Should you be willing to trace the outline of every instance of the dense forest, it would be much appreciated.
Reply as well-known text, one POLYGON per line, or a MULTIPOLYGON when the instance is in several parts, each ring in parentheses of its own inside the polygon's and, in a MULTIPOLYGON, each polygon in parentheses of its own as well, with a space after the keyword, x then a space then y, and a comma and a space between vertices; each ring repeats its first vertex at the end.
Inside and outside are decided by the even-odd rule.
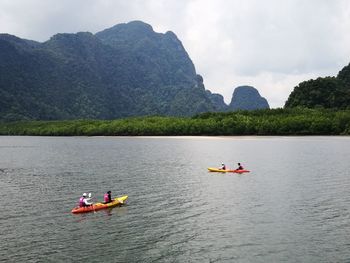
POLYGON ((216 136, 223 135, 227 136, 234 135, 350 135, 350 110, 313 109, 301 108, 294 108, 290 109, 281 109, 246 111, 241 111, 222 113, 205 113, 190 117, 162 117, 158 116, 150 117, 137 117, 114 120, 83 120, 61 121, 44 121, 0 123, 0 135, 30 135, 53 136, 97 136, 101 135, 110 136, 146 136, 150 135, 159 136, 202 135, 207 135, 216 136))
POLYGON ((298 107, 317 108, 347 109, 350 109, 350 64, 345 67, 338 73, 337 77, 332 77, 318 78, 315 80, 311 80, 305 81, 301 83, 293 90, 285 104, 286 108, 298 107))

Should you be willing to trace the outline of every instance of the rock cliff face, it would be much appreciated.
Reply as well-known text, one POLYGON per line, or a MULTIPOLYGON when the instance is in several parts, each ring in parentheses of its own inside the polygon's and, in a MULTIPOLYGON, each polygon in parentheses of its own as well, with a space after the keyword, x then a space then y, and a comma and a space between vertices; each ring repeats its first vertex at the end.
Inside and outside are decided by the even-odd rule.
POLYGON ((240 86, 235 89, 232 96, 231 102, 228 107, 229 107, 229 110, 247 110, 268 109, 269 105, 266 99, 260 96, 258 90, 253 87, 249 86, 240 86))
POLYGON ((224 101, 224 99, 222 95, 217 93, 212 93, 211 91, 207 90, 206 91, 207 95, 213 104, 215 109, 213 110, 219 112, 223 112, 228 111, 228 106, 224 101))
MULTIPOLYGON (((210 100, 213 105, 213 111, 217 111, 218 112, 223 111, 227 111, 228 107, 225 103, 224 100, 223 96, 219 94, 213 93, 211 91, 207 90, 205 90, 207 96, 210 100)), ((197 85, 200 89, 204 90, 205 88, 203 81, 203 77, 201 75, 197 75, 197 85)))

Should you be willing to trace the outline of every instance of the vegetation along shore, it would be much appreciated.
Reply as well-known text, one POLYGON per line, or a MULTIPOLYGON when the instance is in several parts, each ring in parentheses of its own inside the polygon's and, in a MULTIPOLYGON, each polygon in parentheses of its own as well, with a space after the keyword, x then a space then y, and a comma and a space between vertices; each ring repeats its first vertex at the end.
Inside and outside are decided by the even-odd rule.
POLYGON ((193 135, 197 136, 204 135, 214 136, 251 135, 350 135, 350 110, 315 109, 299 108, 289 108, 287 109, 269 109, 250 111, 241 111, 221 113, 205 113, 189 117, 164 117, 160 116, 144 117, 136 117, 112 120, 77 120, 55 121, 34 121, 0 122, 0 135, 24 135, 47 136, 178 136, 193 135))

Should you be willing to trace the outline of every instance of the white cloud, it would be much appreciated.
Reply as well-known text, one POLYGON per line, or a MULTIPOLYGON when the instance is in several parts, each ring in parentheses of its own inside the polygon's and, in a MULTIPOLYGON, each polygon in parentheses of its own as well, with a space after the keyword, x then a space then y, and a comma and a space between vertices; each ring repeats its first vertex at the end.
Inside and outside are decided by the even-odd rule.
POLYGON ((6 32, 20 37, 42 41, 59 32, 68 32, 89 31, 94 33, 117 24, 135 20, 141 20, 152 25, 156 32, 173 31, 183 43, 196 67, 197 72, 203 76, 206 88, 214 92, 223 94, 226 102, 229 102, 234 88, 240 85, 251 85, 257 88, 262 96, 266 97, 272 107, 281 107, 294 87, 301 81, 320 76, 333 75, 350 62, 350 2, 346 0, 283 0, 248 0, 244 1, 236 0, 173 0, 44 0, 0 0, 0 32, 6 32))

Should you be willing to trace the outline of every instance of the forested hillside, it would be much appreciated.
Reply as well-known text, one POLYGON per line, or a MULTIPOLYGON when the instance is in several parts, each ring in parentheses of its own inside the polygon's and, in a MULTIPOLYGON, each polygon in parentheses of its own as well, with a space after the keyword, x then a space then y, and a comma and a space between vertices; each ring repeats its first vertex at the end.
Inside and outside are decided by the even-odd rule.
POLYGON ((158 115, 189 116, 200 112, 213 111, 217 108, 207 94, 202 83, 197 83, 198 77, 193 64, 183 46, 174 33, 170 32, 163 34, 154 32, 151 26, 139 21, 135 21, 125 24, 120 24, 96 34, 85 32, 74 34, 57 34, 44 43, 26 40, 7 34, 0 34, 0 120, 52 120, 85 118, 108 119, 133 116, 158 115))
POLYGON ((318 78, 315 80, 311 80, 305 81, 301 83, 293 90, 285 104, 286 108, 298 107, 319 108, 346 109, 350 109, 350 64, 345 67, 338 73, 337 77, 332 77, 318 78))

